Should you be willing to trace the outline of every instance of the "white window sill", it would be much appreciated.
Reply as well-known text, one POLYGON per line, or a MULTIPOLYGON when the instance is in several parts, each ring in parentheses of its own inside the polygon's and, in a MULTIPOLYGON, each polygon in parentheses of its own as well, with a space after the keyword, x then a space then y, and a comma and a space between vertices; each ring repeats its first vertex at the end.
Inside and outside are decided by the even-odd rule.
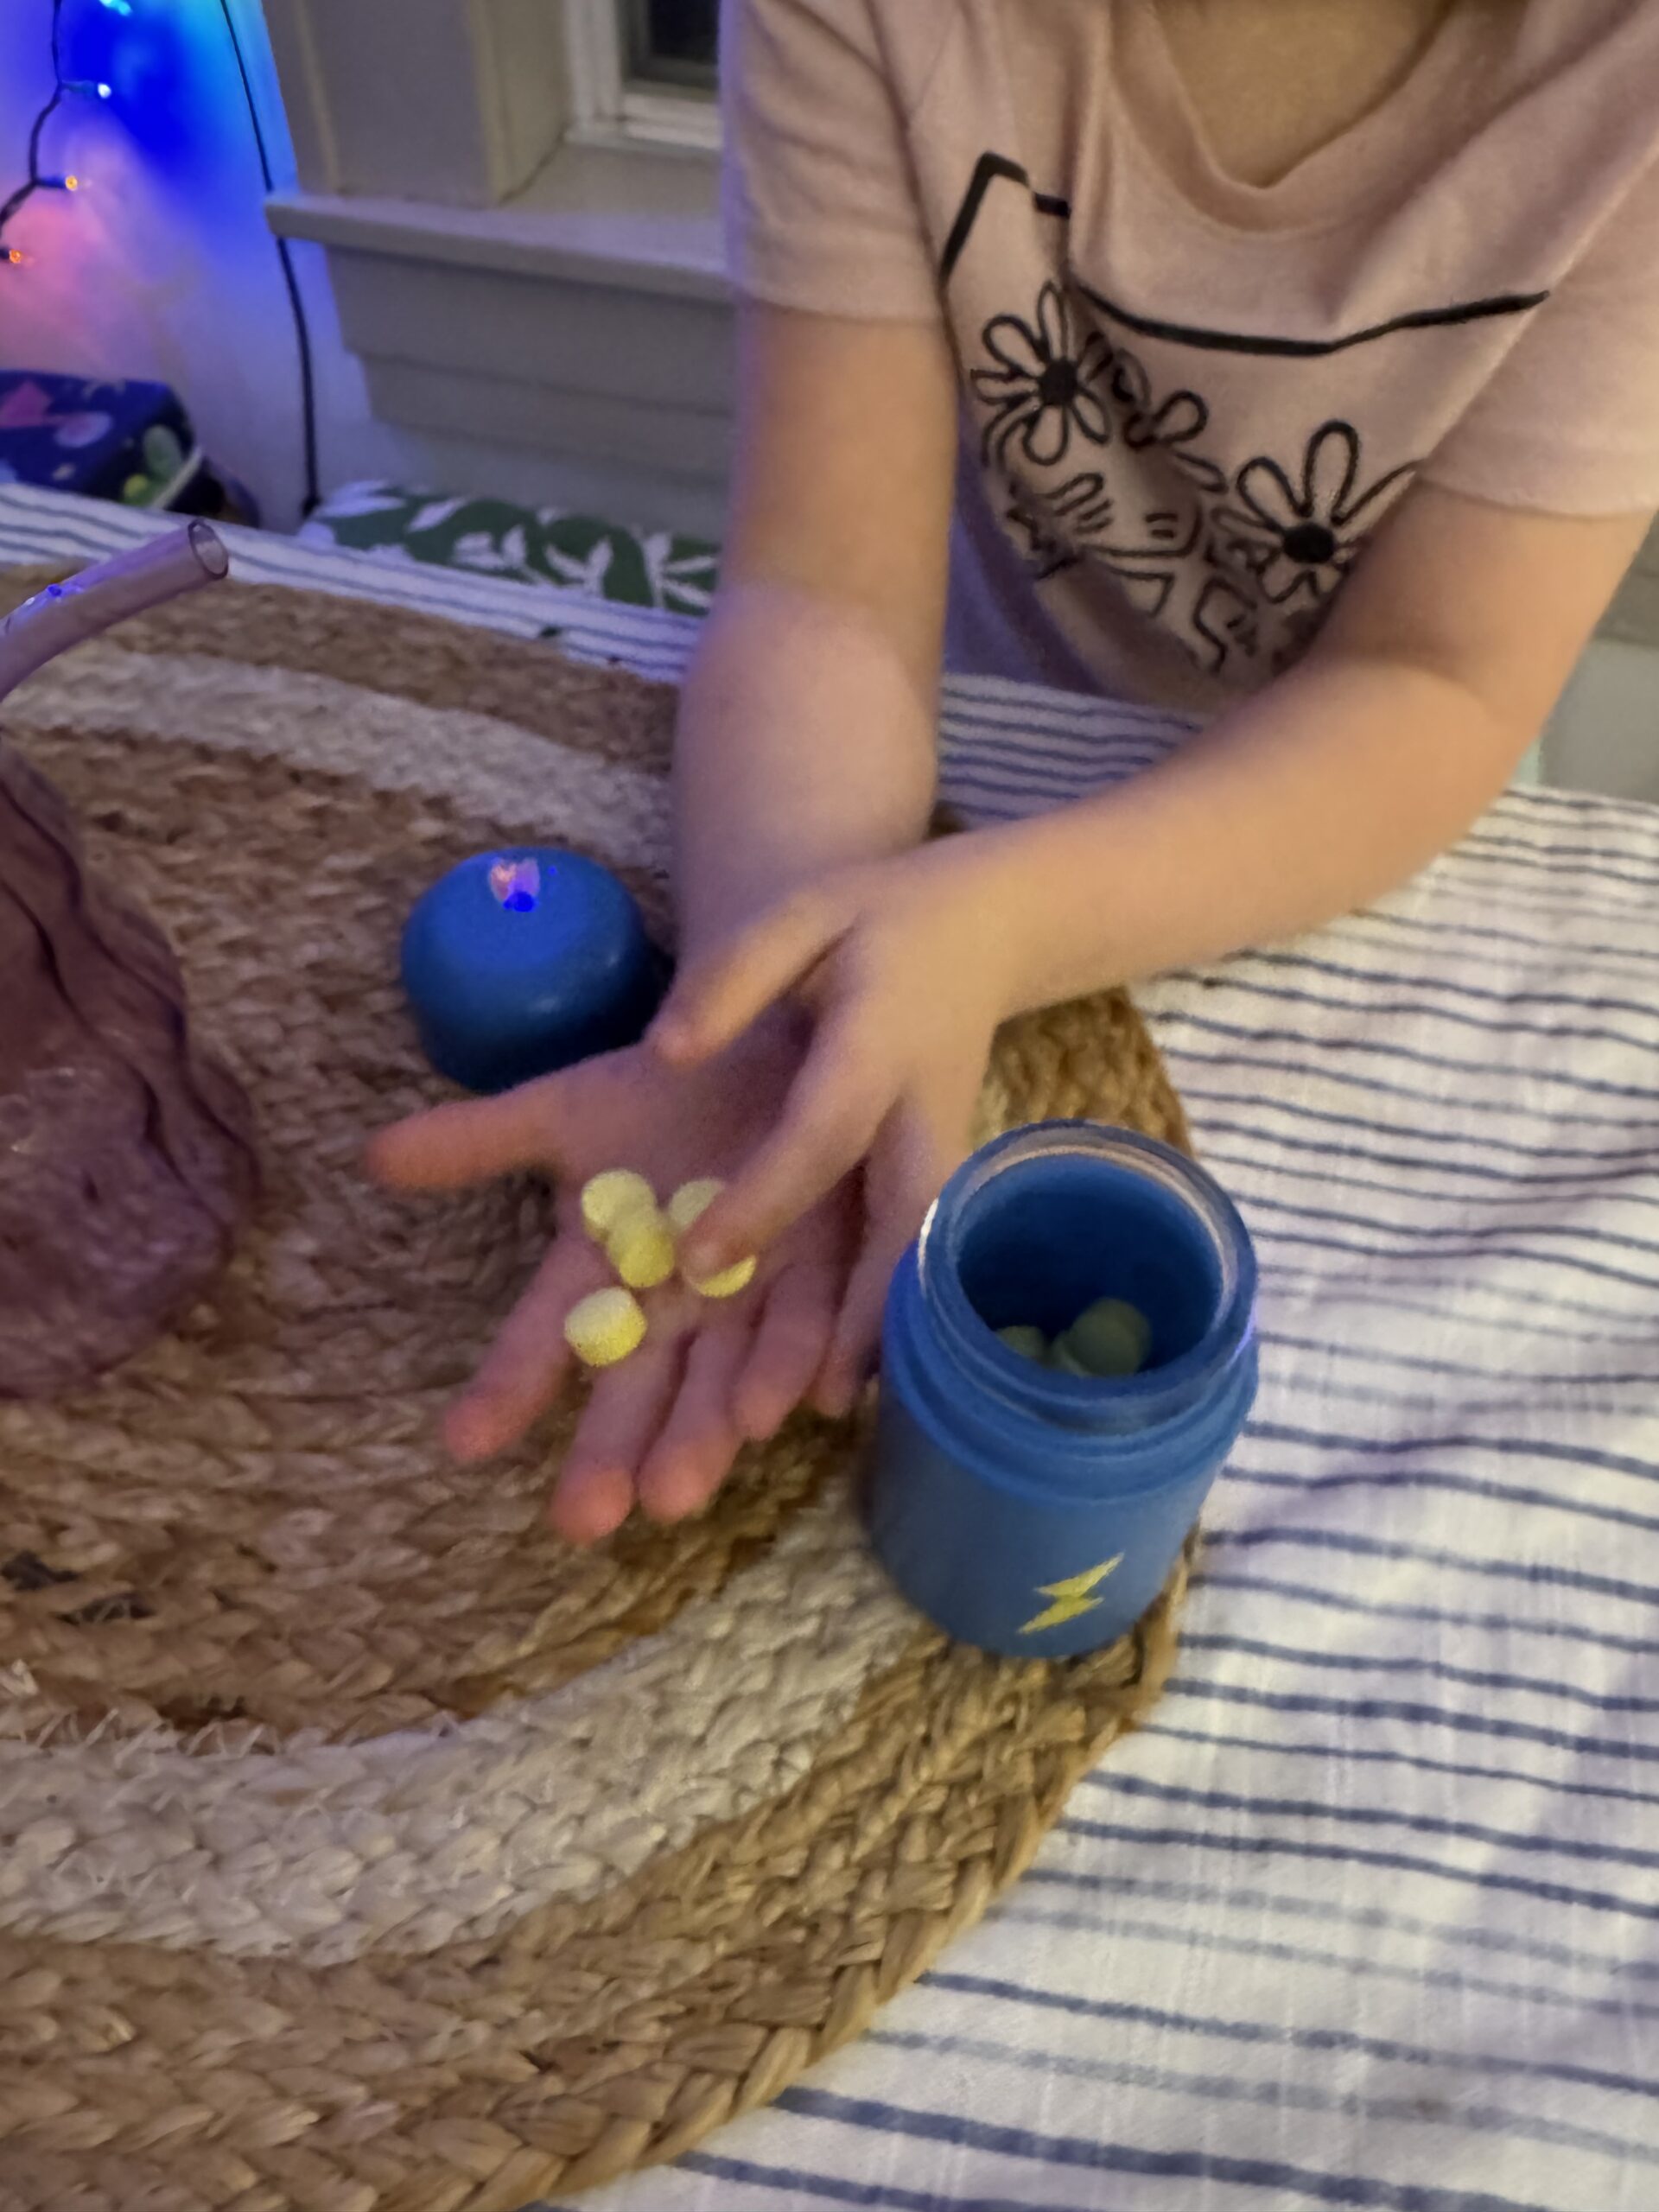
POLYGON ((299 189, 276 194, 267 203, 268 220, 277 233, 331 247, 525 276, 570 280, 673 297, 724 302, 727 295, 718 209, 718 159, 715 149, 639 141, 632 131, 590 127, 587 143, 566 143, 524 190, 504 205, 480 209, 416 200, 327 194, 299 189))
POLYGON ((608 130, 590 124, 585 132, 579 125, 569 135, 585 143, 616 143, 717 156, 722 144, 721 115, 718 101, 708 94, 672 89, 665 86, 633 84, 624 86, 619 105, 620 121, 608 130))

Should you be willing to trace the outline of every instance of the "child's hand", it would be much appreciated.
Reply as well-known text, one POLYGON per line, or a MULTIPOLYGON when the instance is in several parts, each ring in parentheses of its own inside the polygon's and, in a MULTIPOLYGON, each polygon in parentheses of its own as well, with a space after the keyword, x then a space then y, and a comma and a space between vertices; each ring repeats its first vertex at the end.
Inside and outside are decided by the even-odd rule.
POLYGON ((683 971, 647 1042, 669 1066, 686 1071, 708 1063, 787 994, 810 1008, 816 1033, 773 1128, 686 1242, 686 1259, 695 1273, 708 1274, 751 1251, 766 1250, 856 1170, 863 1169, 864 1247, 848 1287, 817 1399, 830 1412, 849 1407, 877 1333, 887 1281, 944 1179, 961 1159, 995 1029, 1009 1012, 1010 950, 1019 929, 984 839, 958 838, 830 875, 796 894, 683 971))
MULTIPOLYGON (((508 1447, 559 1397, 573 1360, 562 1332, 566 1313, 582 1295, 614 1280, 604 1255, 583 1232, 578 1200, 584 1182, 601 1169, 638 1167, 664 1196, 688 1179, 730 1173, 766 1139, 803 1065, 808 1025, 798 1016, 777 1016, 756 1025, 731 1048, 689 1070, 672 1070, 645 1046, 613 1054, 493 1099, 447 1105, 385 1132, 372 1147, 371 1167, 385 1182, 409 1190, 455 1188, 515 1170, 543 1169, 558 1178, 558 1231, 554 1245, 446 1426, 457 1456, 477 1460, 508 1447)), ((741 1441, 767 1438, 810 1392, 823 1367, 849 1277, 855 1243, 855 1186, 824 1185, 785 1234, 771 1240, 754 1285, 734 1300, 704 1301, 677 1282, 644 1295, 651 1326, 644 1345, 627 1361, 597 1376, 550 1506, 554 1525, 572 1541, 597 1541, 620 1525, 638 1499, 653 1516, 669 1521, 699 1510, 719 1487, 741 1441)))

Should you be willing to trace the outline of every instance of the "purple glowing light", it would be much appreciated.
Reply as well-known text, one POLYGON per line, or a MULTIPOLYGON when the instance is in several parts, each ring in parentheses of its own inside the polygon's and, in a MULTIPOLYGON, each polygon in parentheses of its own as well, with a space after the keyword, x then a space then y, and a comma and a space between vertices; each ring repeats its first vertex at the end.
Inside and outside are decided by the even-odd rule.
POLYGON ((539 863, 533 858, 498 860, 492 864, 489 874, 491 893, 505 912, 518 913, 534 911, 538 902, 541 890, 541 872, 539 863))

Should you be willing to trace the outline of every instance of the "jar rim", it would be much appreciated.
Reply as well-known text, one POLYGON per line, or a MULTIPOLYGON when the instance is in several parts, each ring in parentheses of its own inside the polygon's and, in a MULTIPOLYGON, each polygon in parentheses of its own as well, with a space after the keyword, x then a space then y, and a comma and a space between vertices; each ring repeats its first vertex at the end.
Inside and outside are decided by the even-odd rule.
POLYGON ((976 1382, 1013 1412, 1077 1430, 1134 1433, 1178 1417, 1244 1352, 1252 1341, 1258 1269, 1249 1234, 1235 1203, 1198 1163, 1165 1143, 1128 1129, 1080 1118, 1048 1120, 1009 1131, 977 1150, 951 1177, 928 1212, 917 1243, 918 1287, 956 1365, 971 1368, 976 1382), (975 1200, 1002 1176, 1035 1160, 1089 1158, 1159 1184, 1176 1197, 1213 1246, 1220 1277, 1215 1311, 1200 1339, 1182 1354, 1132 1376, 1106 1380, 1041 1368, 1002 1344, 969 1299, 961 1280, 961 1247, 973 1223, 975 1200))

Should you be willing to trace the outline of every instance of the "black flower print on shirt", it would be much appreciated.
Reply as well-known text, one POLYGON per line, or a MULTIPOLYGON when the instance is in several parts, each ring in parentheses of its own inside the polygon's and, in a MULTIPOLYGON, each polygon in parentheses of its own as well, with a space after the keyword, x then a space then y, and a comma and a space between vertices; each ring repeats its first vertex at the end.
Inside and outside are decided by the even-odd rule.
POLYGON ((1335 592, 1357 557, 1385 499, 1413 473, 1414 464, 1402 464, 1358 493, 1362 441, 1351 423, 1327 421, 1312 435, 1304 454, 1300 485, 1294 485, 1282 466, 1265 455, 1251 460, 1238 472, 1234 489, 1241 505, 1224 505, 1216 515, 1217 540, 1223 558, 1254 575, 1262 597, 1277 607, 1300 598, 1323 601, 1335 592))
POLYGON ((1140 357, 1093 322, 1090 294, 1070 290, 1058 275, 1043 280, 1032 315, 997 313, 982 328, 986 358, 969 377, 982 415, 981 453, 990 493, 1036 584, 1084 568, 1110 575, 1130 608, 1165 625, 1201 670, 1217 677, 1248 663, 1278 670, 1296 659, 1357 558, 1368 534, 1415 467, 1407 463, 1366 484, 1359 431, 1340 417, 1320 422, 1292 467, 1260 454, 1231 475, 1205 448, 1216 429, 1209 401, 1178 384, 1160 388, 1140 357))
POLYGON ((1501 290, 1479 298, 1414 296, 1326 302, 1306 327, 1260 298, 1238 324, 1212 321, 1206 299, 1171 267, 1134 281, 1104 265, 1096 224, 1073 222, 1077 186, 1058 148, 1043 153, 1040 173, 991 143, 975 158, 939 247, 938 281, 961 369, 970 447, 982 447, 986 495, 1059 625, 1084 649, 1109 575, 1128 607, 1148 606, 1163 636, 1216 678, 1256 683, 1305 652, 1372 532, 1421 463, 1394 467, 1402 449, 1364 419, 1372 373, 1344 375, 1385 346, 1407 375, 1417 333, 1438 332, 1435 376, 1466 390, 1478 364, 1459 364, 1454 348, 1543 307, 1548 293, 1501 290), (1229 363, 1224 385, 1195 391, 1217 358, 1229 363), (1100 493, 1076 487, 1098 473, 1100 493))
POLYGON ((1011 531, 1026 543, 1029 566, 1035 579, 1039 582, 1081 562, 1084 540, 1111 530, 1116 518, 1116 505, 1101 473, 1093 471, 1074 476, 1050 494, 1015 484, 1005 516, 1011 531))
POLYGON ((1122 583, 1132 605, 1151 617, 1161 613, 1173 588, 1177 565, 1192 552, 1203 524, 1199 504, 1147 505, 1141 499, 1120 499, 1102 470, 1077 473, 1052 492, 1016 484, 1005 516, 1012 533, 1026 541, 1032 575, 1038 582, 1087 560, 1103 566, 1122 583))
POLYGON ((1214 462, 1193 449, 1193 441, 1202 435, 1211 422, 1209 406, 1197 393, 1182 388, 1155 404, 1149 376, 1141 361, 1125 347, 1113 347, 1108 388, 1124 442, 1134 453, 1158 448, 1198 487, 1215 495, 1227 492, 1227 474, 1214 462))
POLYGON ((1004 520, 1038 584, 1085 563, 1110 573, 1136 611, 1156 620, 1165 615, 1181 570, 1206 537, 1206 501, 1228 492, 1227 474, 1195 448, 1210 423, 1210 408, 1198 394, 1183 388, 1157 396, 1141 361, 1101 331, 1080 337, 1088 312, 1052 280, 1042 286, 1033 321, 999 315, 985 326, 984 343, 998 365, 973 373, 975 393, 990 410, 981 442, 985 463, 1001 480, 1004 520), (1053 480, 1078 436, 1087 444, 1112 448, 1122 467, 1105 462, 1053 480), (1158 455, 1169 465, 1147 470, 1158 455))
POLYGON ((1090 332, 1077 343, 1073 309, 1057 283, 1044 284, 1031 322, 1011 314, 996 315, 985 326, 982 342, 995 365, 972 372, 972 387, 989 412, 982 436, 982 459, 1004 463, 1014 442, 1029 464, 1044 468, 1063 461, 1075 435, 1100 447, 1110 437, 1110 419, 1099 391, 1112 352, 1104 336, 1090 332))
POLYGON ((1200 666, 1211 675, 1217 675, 1232 654, 1254 660, 1260 646, 1259 607, 1232 581, 1223 575, 1211 575, 1205 583, 1193 608, 1192 626, 1200 645, 1189 645, 1188 650, 1200 666))

